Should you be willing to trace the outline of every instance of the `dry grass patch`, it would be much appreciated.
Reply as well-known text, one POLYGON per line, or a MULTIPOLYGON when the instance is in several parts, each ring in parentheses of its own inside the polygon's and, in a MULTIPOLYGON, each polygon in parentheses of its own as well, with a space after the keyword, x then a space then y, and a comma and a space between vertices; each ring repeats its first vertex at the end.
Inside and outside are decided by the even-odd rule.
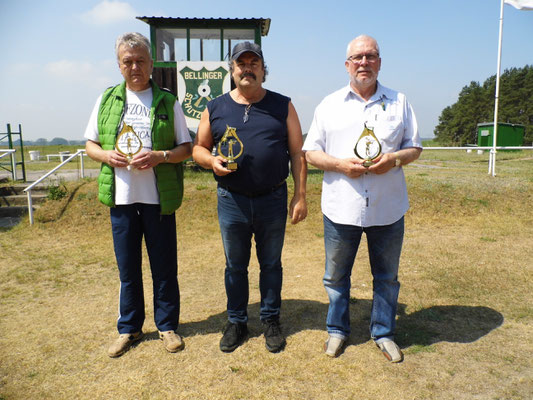
POLYGON ((220 330, 225 321, 224 259, 217 220, 215 186, 211 174, 204 172, 187 172, 184 204, 177 214, 181 318, 179 332, 185 337, 185 351, 171 355, 163 350, 153 322, 151 280, 146 254, 144 260, 147 339, 117 360, 106 357, 107 346, 116 336, 115 325, 119 283, 112 246, 108 209, 96 201, 96 183, 90 180, 67 184, 68 196, 56 202, 46 202, 32 228, 24 221, 13 229, 0 232, 0 399, 108 399, 112 398, 163 399, 525 399, 532 398, 533 382, 530 355, 532 312, 531 295, 533 223, 531 213, 533 165, 524 155, 498 159, 498 175, 495 179, 486 175, 486 162, 455 154, 451 157, 427 152, 417 165, 406 168, 412 208, 406 218, 406 234, 400 270, 401 289, 398 319, 398 341, 407 357, 401 365, 388 364, 367 335, 372 294, 366 247, 363 241, 352 277, 351 336, 344 354, 333 360, 323 354, 327 297, 321 283, 324 266, 322 219, 320 212, 320 172, 310 173, 308 198, 310 214, 306 221, 295 226, 288 225, 283 255, 284 275, 282 321, 288 345, 279 355, 266 352, 259 319, 258 265, 254 255, 250 267, 250 339, 232 354, 219 352, 220 330))

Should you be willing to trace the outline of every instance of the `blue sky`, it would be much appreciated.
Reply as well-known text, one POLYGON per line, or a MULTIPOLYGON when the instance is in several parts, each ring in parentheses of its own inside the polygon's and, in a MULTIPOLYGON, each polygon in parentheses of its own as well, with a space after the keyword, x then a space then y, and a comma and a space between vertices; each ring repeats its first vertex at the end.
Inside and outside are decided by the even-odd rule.
MULTIPOLYGON (((128 31, 137 31, 149 37, 149 25, 134 18, 140 16, 227 18, 272 18, 269 35, 263 38, 263 48, 269 73, 265 87, 291 97, 298 112, 304 134, 309 128, 315 107, 325 95, 347 84, 348 80, 344 65, 346 45, 355 36, 364 33, 375 37, 380 44, 382 59, 380 83, 405 93, 415 109, 422 137, 432 137, 434 127, 443 108, 454 103, 462 87, 473 81, 481 82, 496 73, 500 4, 500 0, 448 0, 438 1, 406 0, 356 1, 277 0, 265 1, 203 1, 73 0, 0 0, 0 132, 4 132, 7 123, 22 124, 24 140, 63 137, 70 140, 83 138, 83 133, 96 98, 107 87, 121 81, 114 53, 114 41, 119 34, 128 31)), ((533 65, 533 11, 521 11, 505 4, 502 69, 533 65)))

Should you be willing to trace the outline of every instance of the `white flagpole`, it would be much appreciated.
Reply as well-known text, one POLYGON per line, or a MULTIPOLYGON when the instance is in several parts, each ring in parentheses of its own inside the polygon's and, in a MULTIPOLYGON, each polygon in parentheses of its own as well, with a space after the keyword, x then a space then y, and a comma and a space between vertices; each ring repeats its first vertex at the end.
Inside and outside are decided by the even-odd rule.
POLYGON ((501 0, 500 22, 499 31, 499 43, 498 47, 497 68, 495 99, 494 121, 493 136, 493 146, 490 152, 489 161, 489 174, 492 174, 493 178, 496 174, 495 172, 496 156, 497 135, 498 127, 498 116, 499 94, 501 64, 502 45, 503 27, 504 0, 501 0))

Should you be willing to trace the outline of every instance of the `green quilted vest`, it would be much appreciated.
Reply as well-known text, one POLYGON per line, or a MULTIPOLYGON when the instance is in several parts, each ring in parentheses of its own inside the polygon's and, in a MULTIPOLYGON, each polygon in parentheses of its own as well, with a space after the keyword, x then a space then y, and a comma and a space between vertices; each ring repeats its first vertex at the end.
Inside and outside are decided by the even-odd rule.
MULTIPOLYGON (((152 144, 153 150, 169 150, 175 147, 174 136, 174 114, 173 109, 176 98, 171 93, 163 91, 151 80, 153 97, 150 116, 151 120, 152 144)), ((124 81, 122 84, 109 88, 103 93, 98 115, 98 128, 100 145, 105 150, 113 150, 125 109, 126 91, 126 85, 124 81)), ((161 211, 163 215, 171 214, 180 207, 183 196, 183 163, 161 163, 154 168, 159 196, 161 211)), ((115 184, 114 169, 107 164, 102 163, 98 179, 99 191, 99 200, 104 204, 111 207, 115 206, 114 198, 115 184)))

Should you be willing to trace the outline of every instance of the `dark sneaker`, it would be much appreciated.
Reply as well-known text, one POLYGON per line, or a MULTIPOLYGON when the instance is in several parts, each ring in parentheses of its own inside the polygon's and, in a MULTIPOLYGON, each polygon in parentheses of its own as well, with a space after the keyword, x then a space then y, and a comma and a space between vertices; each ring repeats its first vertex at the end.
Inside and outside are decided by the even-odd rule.
POLYGON ((235 350, 238 346, 242 344, 247 336, 248 332, 247 325, 245 324, 238 324, 232 323, 228 321, 224 328, 223 332, 223 336, 220 341, 220 350, 224 352, 231 352, 235 350))
POLYGON ((120 334, 118 339, 109 347, 108 352, 108 356, 112 358, 118 357, 125 353, 135 343, 139 341, 143 338, 143 333, 141 330, 140 332, 124 334, 120 334))
POLYGON ((282 334, 279 320, 275 319, 273 320, 267 320, 262 323, 265 325, 264 335, 266 343, 266 347, 268 351, 275 353, 281 351, 284 347, 286 343, 285 339, 282 334))

